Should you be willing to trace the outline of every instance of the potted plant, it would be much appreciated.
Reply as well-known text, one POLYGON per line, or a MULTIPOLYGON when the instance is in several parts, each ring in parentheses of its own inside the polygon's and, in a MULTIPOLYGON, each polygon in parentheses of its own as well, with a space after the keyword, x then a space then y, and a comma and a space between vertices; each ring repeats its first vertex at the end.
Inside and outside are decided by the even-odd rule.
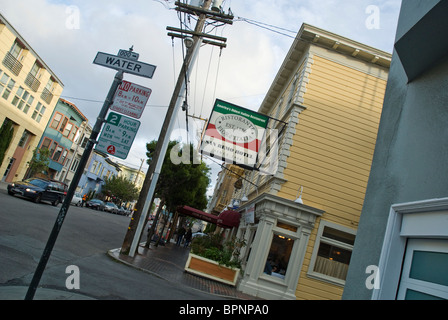
POLYGON ((239 258, 240 250, 244 245, 244 241, 238 240, 234 238, 229 241, 222 241, 222 236, 218 234, 207 236, 194 238, 191 244, 191 250, 185 267, 185 271, 198 275, 228 284, 235 286, 240 272, 241 262, 239 258))

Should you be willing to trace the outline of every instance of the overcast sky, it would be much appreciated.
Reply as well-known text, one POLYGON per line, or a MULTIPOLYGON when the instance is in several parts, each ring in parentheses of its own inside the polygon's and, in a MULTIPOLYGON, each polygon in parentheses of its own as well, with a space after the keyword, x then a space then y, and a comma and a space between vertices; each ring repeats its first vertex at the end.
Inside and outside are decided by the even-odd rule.
MULTIPOLYGON (((59 0, 0 0, 0 11, 33 48, 64 84, 63 98, 75 103, 93 125, 115 75, 115 71, 92 63, 98 51, 114 54, 133 45, 134 51, 140 54, 139 61, 157 65, 154 78, 148 79, 125 74, 124 79, 152 89, 152 94, 141 119, 141 125, 128 158, 120 161, 138 168, 141 159, 145 159, 145 143, 158 137, 181 65, 182 53, 181 40, 168 38, 166 26, 180 27, 178 13, 174 9, 174 0, 132 0, 128 1, 96 0, 63 1, 59 0)), ((401 0, 224 0, 223 5, 225 12, 230 8, 235 17, 234 23, 209 31, 214 34, 228 38, 227 47, 220 52, 219 48, 210 45, 202 47, 190 78, 188 99, 190 107, 189 114, 208 119, 215 99, 221 99, 254 110, 258 109, 290 47, 294 37, 304 22, 385 51, 392 52, 401 0)), ((176 119, 174 139, 179 137, 185 127, 185 113, 181 112, 176 119)), ((203 121, 190 119, 189 126, 191 132, 202 129, 203 121)), ((219 166, 210 162, 213 172, 211 179, 215 181, 219 166)), ((190 27, 194 29, 195 21, 191 20, 190 27)))

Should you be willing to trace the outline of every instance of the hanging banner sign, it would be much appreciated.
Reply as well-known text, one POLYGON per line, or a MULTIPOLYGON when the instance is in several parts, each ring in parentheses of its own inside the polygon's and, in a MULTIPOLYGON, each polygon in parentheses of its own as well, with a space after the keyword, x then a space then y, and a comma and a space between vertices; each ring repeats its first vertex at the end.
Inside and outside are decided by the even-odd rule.
POLYGON ((257 162, 257 157, 265 132, 269 118, 268 116, 229 103, 221 100, 217 99, 213 109, 202 140, 200 149, 201 153, 208 155, 226 162, 236 164, 248 169, 254 169, 257 162))
POLYGON ((152 90, 148 88, 123 80, 121 84, 116 91, 113 104, 110 108, 110 110, 116 111, 125 115, 138 119, 140 118, 143 112, 147 102, 151 94, 152 90))

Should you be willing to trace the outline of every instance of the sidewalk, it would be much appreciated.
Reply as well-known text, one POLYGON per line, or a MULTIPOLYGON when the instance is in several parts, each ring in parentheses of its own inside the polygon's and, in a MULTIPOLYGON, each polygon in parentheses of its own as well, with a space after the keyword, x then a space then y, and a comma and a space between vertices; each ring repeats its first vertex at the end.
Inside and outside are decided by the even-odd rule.
POLYGON ((164 246, 155 247, 153 244, 149 249, 139 245, 138 252, 134 257, 120 254, 120 249, 114 249, 107 252, 111 257, 121 262, 164 279, 168 281, 191 287, 191 288, 208 293, 233 299, 249 300, 260 299, 240 292, 235 287, 194 275, 184 271, 185 264, 187 260, 190 249, 182 246, 178 246, 173 243, 170 243, 164 246))

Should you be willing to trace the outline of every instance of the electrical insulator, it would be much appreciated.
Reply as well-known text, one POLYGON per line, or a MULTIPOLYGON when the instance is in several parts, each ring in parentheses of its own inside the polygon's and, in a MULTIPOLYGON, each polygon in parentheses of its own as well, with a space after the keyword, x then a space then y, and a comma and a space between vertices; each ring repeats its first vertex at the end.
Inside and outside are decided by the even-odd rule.
POLYGON ((204 2, 204 0, 190 0, 190 4, 191 6, 202 7, 204 2))
POLYGON ((211 10, 220 12, 221 10, 221 5, 223 1, 221 0, 213 0, 212 3, 211 10))

